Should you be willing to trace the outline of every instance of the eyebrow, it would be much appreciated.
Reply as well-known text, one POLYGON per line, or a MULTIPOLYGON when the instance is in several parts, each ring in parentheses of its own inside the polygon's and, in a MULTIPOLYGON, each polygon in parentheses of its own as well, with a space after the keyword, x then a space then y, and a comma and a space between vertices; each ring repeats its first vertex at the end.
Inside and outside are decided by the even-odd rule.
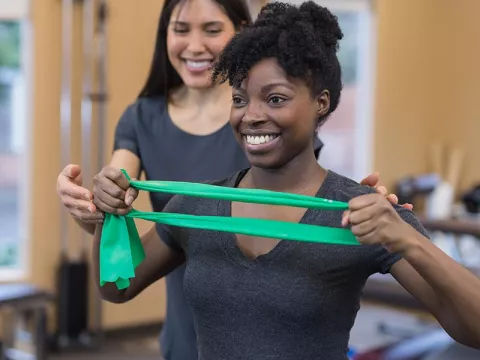
POLYGON ((281 86, 284 87, 288 88, 293 91, 295 90, 295 87, 291 84, 287 82, 274 82, 276 83, 271 83, 266 85, 263 87, 262 88, 262 92, 267 92, 272 90, 273 88, 281 86))
MULTIPOLYGON (((223 25, 223 22, 219 21, 211 21, 201 24, 204 26, 222 25, 223 25)), ((186 26, 190 25, 190 23, 176 20, 173 20, 171 21, 172 25, 181 25, 186 26)))

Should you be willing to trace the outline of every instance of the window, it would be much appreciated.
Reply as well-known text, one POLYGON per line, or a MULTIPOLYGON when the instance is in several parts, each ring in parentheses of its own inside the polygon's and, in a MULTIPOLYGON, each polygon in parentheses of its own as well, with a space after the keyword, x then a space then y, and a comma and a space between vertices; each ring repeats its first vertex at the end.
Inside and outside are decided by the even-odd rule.
MULTIPOLYGON (((340 103, 337 109, 319 131, 319 136, 324 144, 320 158, 322 165, 343 175, 358 181, 370 173, 372 157, 371 152, 372 145, 373 89, 373 80, 374 56, 373 40, 374 17, 369 0, 315 0, 319 4, 325 6, 337 16, 344 36, 340 43, 339 58, 343 72, 343 82, 344 86, 340 103)), ((286 0, 291 3, 300 4, 304 0, 286 0)))
POLYGON ((25 51, 27 26, 26 21, 26 1, 18 1, 0 0, 0 281, 10 274, 18 273, 24 269, 25 247, 28 230, 27 212, 24 208, 24 200, 28 191, 26 182, 28 133, 27 118, 27 88, 28 72, 24 62, 27 57, 25 51))

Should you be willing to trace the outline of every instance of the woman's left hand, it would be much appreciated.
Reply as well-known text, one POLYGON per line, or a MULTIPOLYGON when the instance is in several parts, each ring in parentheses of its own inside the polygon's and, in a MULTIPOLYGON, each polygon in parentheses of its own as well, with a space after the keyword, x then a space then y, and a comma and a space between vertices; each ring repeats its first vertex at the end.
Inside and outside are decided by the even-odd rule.
MULTIPOLYGON (((379 175, 378 173, 373 173, 363 179, 359 184, 375 188, 377 192, 383 195, 393 204, 398 204, 398 197, 394 194, 388 194, 386 187, 380 184, 380 180, 379 175)), ((413 205, 408 203, 400 205, 409 210, 413 210, 413 205)))
POLYGON ((409 241, 415 239, 413 228, 401 218, 391 203, 384 195, 378 193, 359 196, 349 201, 349 210, 344 213, 342 220, 342 225, 346 226, 350 223, 352 233, 356 236, 360 243, 367 245, 381 245, 391 252, 399 253, 405 251, 410 244, 409 241))

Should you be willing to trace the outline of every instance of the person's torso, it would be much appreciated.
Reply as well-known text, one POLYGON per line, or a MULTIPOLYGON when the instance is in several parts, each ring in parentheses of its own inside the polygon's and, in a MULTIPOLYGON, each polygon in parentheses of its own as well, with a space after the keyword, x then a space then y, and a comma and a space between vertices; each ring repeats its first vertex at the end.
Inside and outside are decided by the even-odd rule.
MULTIPOLYGON (((178 237, 182 239, 187 258, 184 288, 194 315, 198 336, 199 358, 203 360, 227 359, 231 360, 290 359, 347 360, 349 334, 358 310, 361 291, 368 277, 376 271, 374 258, 376 253, 369 247, 331 245, 290 241, 281 241, 272 251, 253 260, 244 255, 237 245, 235 235, 230 233, 198 230, 180 229, 178 237)), ((188 208, 197 215, 230 216, 230 201, 190 200, 188 208)), ((302 219, 301 223, 340 227, 342 211, 308 210, 302 219)), ((334 183, 345 178, 330 172, 316 196, 344 201, 345 197, 337 193, 334 183)))
MULTIPOLYGON (((145 173, 147 180, 184 181, 191 182, 199 182, 225 178, 234 173, 249 166, 248 160, 235 138, 232 129, 228 123, 218 130, 208 135, 192 135, 178 128, 172 121, 169 115, 165 101, 153 98, 143 100, 141 109, 142 113, 137 126, 137 133, 142 169, 145 173)), ((168 194, 150 193, 153 211, 161 211, 172 196, 168 194)))

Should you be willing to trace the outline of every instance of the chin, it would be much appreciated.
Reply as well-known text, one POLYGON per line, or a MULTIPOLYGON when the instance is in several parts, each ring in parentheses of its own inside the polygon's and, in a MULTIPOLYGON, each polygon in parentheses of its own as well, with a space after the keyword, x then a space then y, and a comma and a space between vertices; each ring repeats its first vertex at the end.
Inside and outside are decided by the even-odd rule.
POLYGON ((184 83, 187 88, 198 90, 209 89, 213 87, 213 85, 210 79, 203 80, 199 80, 195 79, 196 80, 184 80, 184 83))
POLYGON ((253 156, 247 153, 247 157, 250 163, 253 167, 259 168, 265 170, 276 170, 284 166, 285 162, 277 158, 266 156, 253 156))
POLYGON ((193 75, 187 71, 183 72, 182 72, 181 76, 184 83, 188 88, 197 89, 207 89, 212 87, 213 85, 210 72, 205 72, 202 74, 193 75))

